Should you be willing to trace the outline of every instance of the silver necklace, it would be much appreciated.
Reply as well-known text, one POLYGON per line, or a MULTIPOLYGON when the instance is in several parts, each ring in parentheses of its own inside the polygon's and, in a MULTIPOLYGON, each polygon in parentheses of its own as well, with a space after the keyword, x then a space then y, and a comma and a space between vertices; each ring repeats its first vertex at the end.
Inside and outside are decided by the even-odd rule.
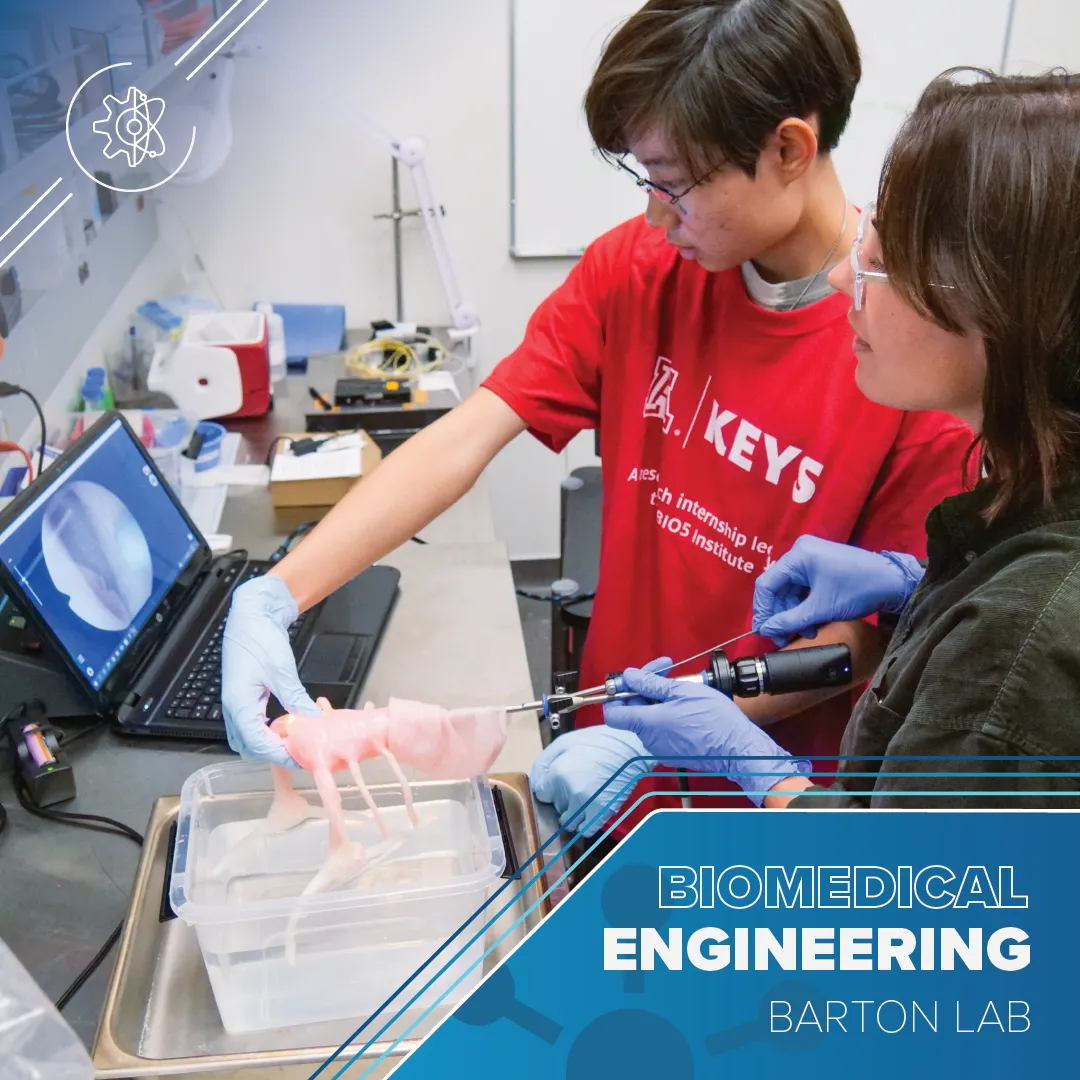
POLYGON ((849 204, 845 196, 845 207, 843 219, 840 230, 833 245, 820 268, 810 280, 800 295, 786 311, 791 312, 798 308, 806 296, 822 274, 829 266, 839 246, 845 232, 849 209, 849 204))

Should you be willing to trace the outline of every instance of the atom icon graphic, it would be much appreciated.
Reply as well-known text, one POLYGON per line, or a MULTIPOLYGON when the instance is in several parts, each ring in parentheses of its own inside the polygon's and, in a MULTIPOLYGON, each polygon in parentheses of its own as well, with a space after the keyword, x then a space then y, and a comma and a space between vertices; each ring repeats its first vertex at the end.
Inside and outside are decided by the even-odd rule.
POLYGON ((125 154, 129 168, 137 168, 147 157, 156 158, 165 153, 166 145, 158 129, 167 105, 162 98, 150 98, 135 86, 130 86, 126 98, 120 99, 111 94, 106 96, 103 102, 108 114, 106 118, 95 122, 92 130, 106 138, 105 157, 111 159, 125 154), (114 145, 114 138, 123 145, 114 145))

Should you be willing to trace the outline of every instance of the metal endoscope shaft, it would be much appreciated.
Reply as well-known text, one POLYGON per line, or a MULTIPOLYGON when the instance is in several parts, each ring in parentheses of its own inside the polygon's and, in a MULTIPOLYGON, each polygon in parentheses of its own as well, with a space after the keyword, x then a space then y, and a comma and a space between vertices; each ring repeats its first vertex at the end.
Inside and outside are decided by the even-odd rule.
MULTIPOLYGON (((708 670, 695 674, 678 676, 671 681, 692 684, 704 684, 730 697, 752 698, 763 694, 776 695, 848 685, 852 677, 850 649, 844 645, 827 645, 779 652, 731 661, 722 650, 715 650, 711 656, 708 670)), ((545 695, 540 701, 509 707, 506 712, 542 712, 545 716, 573 712, 583 707, 637 696, 625 688, 620 673, 609 677, 604 686, 580 692, 545 695)))
MULTIPOLYGON (((683 666, 694 661, 720 652, 728 647, 754 635, 755 631, 751 630, 728 640, 716 646, 684 659, 673 663, 669 667, 656 670, 656 674, 665 675, 666 672, 683 666)), ((605 683, 578 691, 578 694, 589 695, 604 693, 607 689, 609 683, 605 683)), ((681 677, 675 676, 674 681, 701 681, 697 676, 681 677)), ((602 700, 610 700, 611 696, 608 692, 602 700)))

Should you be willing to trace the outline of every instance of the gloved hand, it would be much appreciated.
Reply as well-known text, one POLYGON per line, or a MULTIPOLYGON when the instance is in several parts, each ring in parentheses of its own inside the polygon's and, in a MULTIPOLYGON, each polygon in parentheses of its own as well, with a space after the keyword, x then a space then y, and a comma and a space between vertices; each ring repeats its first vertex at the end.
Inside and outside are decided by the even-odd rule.
POLYGON ((301 714, 319 715, 320 711, 301 684, 287 630, 298 617, 298 607, 285 582, 278 575, 268 574, 247 582, 235 590, 223 637, 222 662, 222 702, 229 746, 246 759, 265 760, 285 767, 299 767, 286 750, 280 738, 267 727, 265 709, 269 695, 273 694, 285 710, 301 714))
POLYGON ((756 582, 753 609, 753 629, 783 648, 795 633, 810 639, 816 637, 817 627, 833 622, 859 619, 876 612, 895 613, 902 609, 922 578, 924 570, 914 556, 889 552, 876 553, 810 536, 798 538, 792 549, 764 572, 756 582))
POLYGON ((560 824, 587 837, 595 835, 608 821, 619 813, 640 778, 651 770, 653 764, 649 760, 633 761, 636 757, 648 755, 641 741, 632 734, 597 725, 568 732, 552 742, 534 762, 529 775, 531 789, 537 799, 553 805, 560 815, 560 824), (584 811, 578 812, 596 793, 600 792, 584 811), (603 812, 613 798, 612 806, 603 812))
POLYGON ((797 760, 779 746, 725 695, 702 684, 683 683, 631 667, 622 672, 627 688, 655 704, 639 705, 615 700, 604 705, 606 726, 638 735, 650 755, 675 768, 724 773, 737 783, 756 806, 761 806, 766 793, 786 776, 807 775, 812 771, 809 761, 797 760), (676 760, 692 756, 707 757, 711 760, 676 760))

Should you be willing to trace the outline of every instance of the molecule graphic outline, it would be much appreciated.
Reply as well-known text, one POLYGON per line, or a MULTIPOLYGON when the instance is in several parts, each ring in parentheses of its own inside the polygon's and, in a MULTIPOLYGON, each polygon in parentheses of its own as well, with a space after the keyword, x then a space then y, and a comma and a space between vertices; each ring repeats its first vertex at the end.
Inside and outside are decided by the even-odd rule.
POLYGON ((107 139, 103 154, 110 160, 122 155, 126 157, 129 168, 135 169, 147 158, 157 158, 165 153, 166 147, 158 128, 166 110, 166 102, 161 98, 150 98, 134 85, 129 87, 126 97, 122 99, 110 94, 102 101, 108 116, 93 123, 93 130, 107 139), (122 145, 116 147, 114 139, 122 145))

